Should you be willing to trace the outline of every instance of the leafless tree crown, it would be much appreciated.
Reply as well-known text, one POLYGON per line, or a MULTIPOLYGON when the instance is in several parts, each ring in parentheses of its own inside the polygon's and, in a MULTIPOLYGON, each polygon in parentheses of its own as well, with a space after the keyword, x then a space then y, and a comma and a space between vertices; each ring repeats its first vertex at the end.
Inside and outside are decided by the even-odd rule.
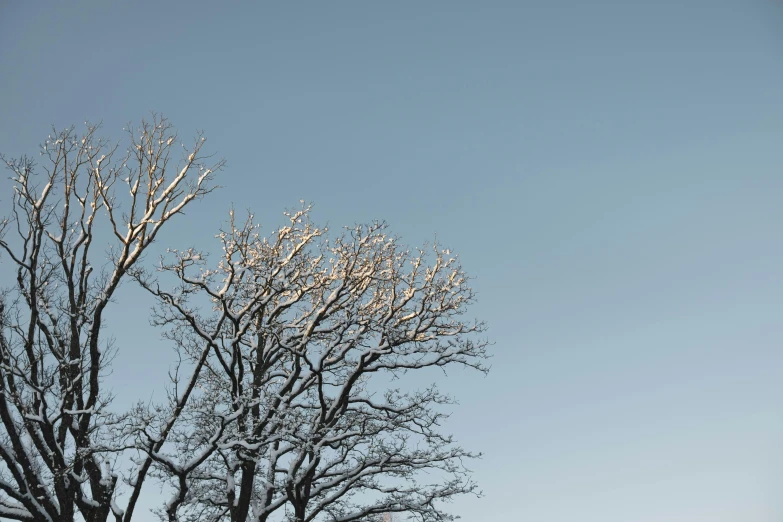
POLYGON ((473 295, 457 257, 437 244, 413 250, 400 246, 382 221, 349 227, 336 234, 311 222, 309 205, 287 213, 285 225, 264 236, 252 215, 239 221, 232 211, 218 238, 223 250, 215 260, 197 249, 170 250, 157 266, 144 265, 143 254, 164 225, 214 188, 213 179, 223 162, 206 163, 201 135, 178 159, 174 146, 178 141, 166 119, 157 118, 130 132, 130 146, 123 152, 97 137, 95 125, 80 136, 72 129, 54 133, 43 145, 41 166, 27 158, 4 160, 13 175, 12 211, 0 226, 0 248, 15 271, 15 283, 0 298, 0 460, 0 518, 25 521, 131 521, 144 484, 151 478, 167 484, 170 497, 157 514, 168 521, 392 521, 395 513, 427 522, 454 519, 442 510, 442 502, 477 489, 463 463, 476 455, 459 447, 440 428, 452 399, 432 386, 417 390, 401 389, 394 382, 408 372, 461 366, 485 371, 484 324, 464 319, 473 295), (168 400, 158 404, 140 403, 129 411, 114 411, 107 391, 112 351, 102 332, 103 315, 120 283, 127 279, 137 282, 157 300, 152 319, 175 349, 168 400))

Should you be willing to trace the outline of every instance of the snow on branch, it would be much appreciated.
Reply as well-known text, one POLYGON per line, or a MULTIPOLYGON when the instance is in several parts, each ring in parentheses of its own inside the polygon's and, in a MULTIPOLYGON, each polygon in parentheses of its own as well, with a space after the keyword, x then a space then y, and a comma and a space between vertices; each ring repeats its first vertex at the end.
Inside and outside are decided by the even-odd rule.
POLYGON ((367 520, 403 511, 425 520, 449 520, 441 502, 477 490, 462 462, 478 456, 457 446, 451 437, 439 431, 446 414, 441 409, 454 401, 433 387, 421 391, 377 390, 371 382, 384 382, 411 371, 460 365, 486 372, 487 342, 481 338, 485 325, 463 319, 474 296, 456 256, 438 246, 412 251, 401 247, 382 221, 348 228, 335 238, 311 222, 309 205, 287 215, 289 223, 264 238, 250 216, 240 224, 231 211, 227 228, 219 233, 223 253, 211 267, 206 256, 192 251, 174 251, 158 270, 176 275, 181 284, 173 291, 163 291, 150 279, 143 283, 161 302, 156 319, 183 355, 194 361, 210 346, 199 385, 204 393, 185 410, 191 421, 174 442, 179 463, 198 458, 202 465, 189 474, 181 473, 181 464, 165 463, 157 471, 182 493, 164 509, 170 521, 208 515, 213 519, 265 521, 282 510, 291 510, 291 520, 367 520), (443 478, 432 485, 419 480, 432 474, 443 478), (218 439, 203 437, 206 432, 220 434, 218 439), (231 415, 231 425, 216 420, 231 415), (194 303, 211 303, 209 311, 194 303))

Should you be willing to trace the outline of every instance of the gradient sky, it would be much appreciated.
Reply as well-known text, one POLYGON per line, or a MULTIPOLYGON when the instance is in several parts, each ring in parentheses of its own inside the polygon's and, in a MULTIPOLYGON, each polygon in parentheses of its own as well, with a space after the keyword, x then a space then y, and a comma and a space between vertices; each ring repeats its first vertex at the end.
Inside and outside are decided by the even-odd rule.
MULTIPOLYGON (((168 230, 161 242, 176 247, 215 244, 211 238, 231 205, 252 209, 271 229, 281 223, 281 210, 314 201, 314 220, 334 226, 382 218, 410 245, 436 237, 460 254, 481 300, 472 312, 489 323, 494 355, 490 376, 456 372, 443 385, 461 400, 447 426, 466 447, 486 453, 472 468, 486 496, 456 500, 451 509, 467 522, 493 520, 543 522, 774 522, 783 516, 783 98, 783 6, 773 0, 548 1, 520 2, 256 2, 3 2, 0 8, 0 150, 9 156, 34 153, 51 128, 102 120, 104 135, 119 139, 123 125, 158 111, 170 118, 184 138, 204 129, 209 149, 228 159, 220 190, 168 230)), ((164 380, 172 352, 147 323, 150 300, 127 285, 108 324, 120 350, 113 378, 120 400, 147 397, 164 380)))

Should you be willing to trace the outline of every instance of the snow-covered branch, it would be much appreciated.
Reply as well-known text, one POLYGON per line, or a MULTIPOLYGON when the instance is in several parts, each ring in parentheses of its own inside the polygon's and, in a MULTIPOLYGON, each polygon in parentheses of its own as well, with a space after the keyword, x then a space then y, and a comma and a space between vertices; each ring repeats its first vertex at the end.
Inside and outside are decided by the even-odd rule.
POLYGON ((410 392, 389 390, 380 397, 370 391, 373 376, 382 383, 405 372, 456 365, 485 370, 486 342, 479 338, 484 325, 461 319, 473 295, 456 257, 437 246, 412 252, 387 235, 384 222, 354 227, 333 238, 310 221, 310 207, 286 214, 290 222, 264 238, 251 218, 238 225, 231 212, 228 229, 218 234, 224 253, 212 269, 206 257, 194 251, 172 252, 172 258, 159 266, 161 271, 175 274, 181 284, 173 291, 164 291, 148 280, 144 285, 161 300, 157 323, 170 327, 169 337, 195 361, 198 346, 213 345, 200 382, 204 394, 190 405, 191 424, 178 438, 179 462, 208 454, 200 468, 186 476, 170 464, 160 470, 171 477, 177 491, 189 490, 193 495, 177 497, 178 521, 206 513, 215 519, 265 521, 282 509, 292 509, 292 520, 363 520, 386 513, 405 511, 426 520, 448 520, 437 502, 476 490, 461 462, 475 456, 453 444, 452 438, 437 431, 445 415, 440 408, 453 402, 434 388, 410 392), (217 413, 235 415, 236 422, 220 429, 220 442, 202 440, 217 413), (418 481, 423 473, 439 473, 443 480, 429 485, 418 481), (195 305, 209 302, 211 311, 195 305), (198 450, 192 441, 202 438, 198 450))
POLYGON ((137 264, 162 227, 190 203, 213 190, 212 179, 223 163, 206 166, 200 151, 204 143, 201 135, 178 168, 170 152, 177 139, 166 119, 156 116, 131 133, 131 143, 126 153, 98 136, 98 126, 87 124, 83 134, 72 128, 54 132, 42 143, 39 163, 28 157, 2 160, 11 173, 13 187, 9 215, 0 221, 0 249, 15 271, 15 284, 0 294, 0 488, 0 517, 22 520, 72 521, 78 512, 89 522, 102 522, 112 515, 116 521, 131 519, 114 501, 118 476, 106 472, 106 459, 115 460, 130 448, 127 437, 114 437, 129 420, 130 413, 110 410, 112 397, 103 386, 115 348, 102 332, 104 313, 120 283, 142 267, 137 264), (109 259, 100 259, 107 250, 109 259))

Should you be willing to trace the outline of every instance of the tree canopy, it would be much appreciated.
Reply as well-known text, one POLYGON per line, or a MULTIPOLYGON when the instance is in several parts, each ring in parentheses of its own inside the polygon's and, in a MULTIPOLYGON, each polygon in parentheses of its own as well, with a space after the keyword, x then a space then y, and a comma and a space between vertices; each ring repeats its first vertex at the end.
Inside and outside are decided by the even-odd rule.
POLYGON ((382 221, 348 227, 337 233, 313 223, 308 205, 286 213, 286 223, 265 236, 251 214, 241 220, 233 211, 217 236, 223 251, 214 257, 198 249, 170 249, 158 264, 148 263, 143 255, 164 226, 215 188, 214 180, 225 165, 202 152, 206 140, 200 135, 177 157, 178 138, 168 121, 158 116, 128 131, 127 149, 97 137, 98 126, 54 132, 41 147, 40 165, 28 157, 3 160, 12 174, 11 211, 0 225, 0 259, 14 270, 14 283, 0 298, 0 517, 23 521, 131 521, 149 479, 166 483, 169 499, 157 512, 168 521, 379 521, 395 512, 424 521, 451 520, 442 502, 477 490, 464 463, 477 455, 458 446, 440 427, 453 400, 433 385, 418 390, 394 387, 397 376, 430 368, 467 367, 484 372, 487 354, 483 323, 465 318, 474 296, 457 256, 437 243, 418 249, 406 248, 382 221), (173 350, 167 400, 157 404, 142 402, 125 412, 112 407, 111 360, 123 341, 112 344, 102 326, 118 286, 125 280, 137 283, 157 302, 151 318, 173 350))

